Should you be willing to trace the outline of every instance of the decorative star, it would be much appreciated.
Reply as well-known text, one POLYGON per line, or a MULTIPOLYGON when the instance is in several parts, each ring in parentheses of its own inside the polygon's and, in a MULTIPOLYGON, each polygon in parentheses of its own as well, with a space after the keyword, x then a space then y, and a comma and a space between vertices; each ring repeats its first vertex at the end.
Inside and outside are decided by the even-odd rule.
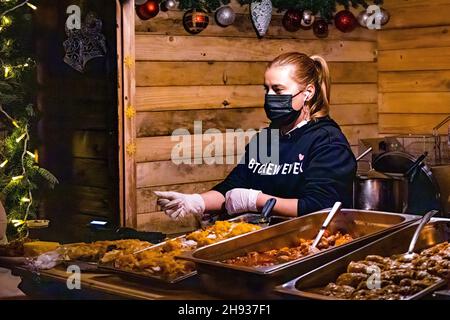
POLYGON ((136 144, 133 142, 131 142, 127 144, 126 149, 127 154, 130 156, 134 155, 136 152, 136 144))
POLYGON ((132 57, 131 56, 127 56, 124 58, 124 62, 125 66, 127 66, 129 68, 133 66, 134 62, 132 57))
POLYGON ((136 111, 134 107, 131 105, 129 105, 126 109, 125 113, 127 118, 131 119, 136 115, 136 111))

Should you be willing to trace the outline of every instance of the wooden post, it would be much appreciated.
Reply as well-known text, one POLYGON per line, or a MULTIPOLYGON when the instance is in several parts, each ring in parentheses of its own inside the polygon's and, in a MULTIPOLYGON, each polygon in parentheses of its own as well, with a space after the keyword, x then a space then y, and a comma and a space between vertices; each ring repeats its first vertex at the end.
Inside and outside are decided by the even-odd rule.
POLYGON ((121 219, 122 225, 129 227, 137 227, 136 194, 136 175, 135 158, 136 146, 135 113, 135 6, 134 0, 130 0, 122 1, 116 0, 118 17, 118 33, 117 31, 118 42, 119 106, 119 151, 120 164, 121 196, 120 202, 121 210, 121 219))

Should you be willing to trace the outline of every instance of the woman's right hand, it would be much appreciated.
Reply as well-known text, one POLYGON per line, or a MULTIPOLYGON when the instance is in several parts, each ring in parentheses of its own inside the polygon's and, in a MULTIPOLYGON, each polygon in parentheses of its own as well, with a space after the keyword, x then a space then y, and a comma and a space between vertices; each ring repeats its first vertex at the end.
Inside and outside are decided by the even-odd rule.
POLYGON ((203 199, 200 194, 185 194, 177 192, 171 191, 153 191, 158 197, 157 203, 165 213, 173 219, 177 220, 186 216, 190 215, 194 215, 200 220, 204 214, 205 208, 205 203, 203 199))

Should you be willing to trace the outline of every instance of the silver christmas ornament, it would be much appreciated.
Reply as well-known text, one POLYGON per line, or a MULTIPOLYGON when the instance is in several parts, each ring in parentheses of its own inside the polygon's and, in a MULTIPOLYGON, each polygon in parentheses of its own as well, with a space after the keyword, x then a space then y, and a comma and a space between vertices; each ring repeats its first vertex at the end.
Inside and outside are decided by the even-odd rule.
POLYGON ((230 25, 234 23, 236 15, 233 9, 229 6, 223 6, 216 11, 215 16, 216 21, 220 26, 225 27, 230 25))
POLYGON ((382 8, 381 8, 379 13, 376 13, 376 20, 379 19, 381 25, 385 25, 389 21, 390 17, 390 15, 388 11, 382 8))
POLYGON ((311 10, 304 10, 303 13, 301 24, 304 27, 311 27, 314 22, 315 18, 311 10))
POLYGON ((270 0, 263 0, 260 2, 252 2, 250 5, 251 17, 254 25, 259 36, 262 37, 266 34, 271 20, 272 14, 272 10, 273 6, 270 0))
POLYGON ((164 11, 172 10, 176 9, 177 4, 175 0, 167 0, 161 3, 161 9, 164 11))
POLYGON ((142 5, 148 1, 146 0, 135 0, 135 5, 142 5))
POLYGON ((367 28, 367 24, 369 16, 369 15, 366 10, 364 10, 360 12, 357 17, 357 20, 361 27, 363 27, 367 28))

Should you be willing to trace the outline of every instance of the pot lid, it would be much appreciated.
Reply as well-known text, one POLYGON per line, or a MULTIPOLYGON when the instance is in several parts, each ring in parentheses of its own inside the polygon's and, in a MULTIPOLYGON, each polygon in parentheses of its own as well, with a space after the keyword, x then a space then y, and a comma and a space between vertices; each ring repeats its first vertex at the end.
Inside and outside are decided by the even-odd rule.
MULTIPOLYGON (((408 202, 408 206, 405 213, 423 215, 430 210, 437 209, 442 212, 442 207, 440 201, 440 194, 438 185, 432 174, 430 169, 426 165, 422 165, 420 169, 411 183, 409 183, 408 202)), ((408 153, 397 151, 392 151, 380 154, 374 159, 372 165, 375 170, 382 172, 404 174, 413 164, 416 159, 414 156, 408 153)))

